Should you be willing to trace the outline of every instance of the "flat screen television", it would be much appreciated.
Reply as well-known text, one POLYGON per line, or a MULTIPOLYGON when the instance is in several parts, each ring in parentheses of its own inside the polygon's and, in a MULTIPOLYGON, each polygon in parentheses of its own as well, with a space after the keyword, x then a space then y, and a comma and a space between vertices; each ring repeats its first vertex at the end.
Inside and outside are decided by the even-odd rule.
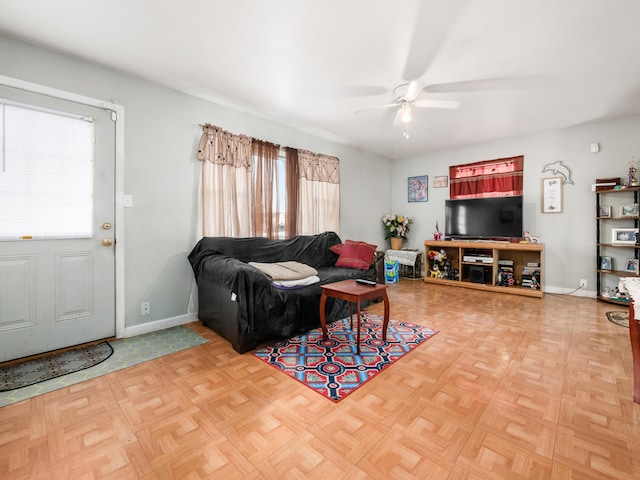
POLYGON ((445 239, 500 239, 523 238, 523 196, 510 196, 508 197, 496 197, 472 199, 446 200, 445 209, 445 239))

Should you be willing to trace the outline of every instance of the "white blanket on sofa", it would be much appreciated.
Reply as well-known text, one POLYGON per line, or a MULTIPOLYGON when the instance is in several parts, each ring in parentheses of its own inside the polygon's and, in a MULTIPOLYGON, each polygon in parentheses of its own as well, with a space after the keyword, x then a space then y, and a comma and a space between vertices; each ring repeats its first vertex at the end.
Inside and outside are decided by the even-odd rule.
POLYGON ((284 262, 266 263, 253 262, 249 262, 250 265, 260 270, 267 275, 274 281, 287 281, 304 279, 310 277, 315 276, 319 273, 316 269, 308 265, 294 261, 288 261, 284 262))

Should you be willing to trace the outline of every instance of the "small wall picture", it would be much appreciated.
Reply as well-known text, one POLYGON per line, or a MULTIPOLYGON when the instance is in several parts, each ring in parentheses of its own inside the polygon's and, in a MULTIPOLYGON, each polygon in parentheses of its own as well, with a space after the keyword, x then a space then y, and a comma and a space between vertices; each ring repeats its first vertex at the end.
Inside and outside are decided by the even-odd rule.
POLYGON ((601 256, 600 259, 600 269, 603 270, 613 270, 613 266, 612 257, 610 256, 601 256))
POLYGON ((631 258, 626 260, 626 262, 625 271, 630 272, 632 272, 638 274, 640 261, 639 259, 631 258))
POLYGON ((563 181, 563 177, 542 178, 542 196, 541 203, 542 213, 562 213, 563 207, 562 199, 563 195, 562 189, 563 181))
POLYGON ((598 216, 601 218, 611 218, 612 212, 612 207, 610 206, 600 206, 599 209, 598 216))
POLYGON ((428 176, 422 176, 408 177, 408 202, 424 202, 428 201, 428 176))
POLYGON ((448 185, 448 176, 434 176, 433 181, 433 187, 436 188, 446 188, 448 185))
POLYGON ((637 204, 631 204, 627 205, 622 205, 621 208, 621 217, 638 217, 639 215, 639 205, 637 204))
POLYGON ((621 228, 615 229, 615 227, 612 231, 612 244, 618 244, 635 245, 636 241, 636 233, 638 233, 638 228, 621 228))

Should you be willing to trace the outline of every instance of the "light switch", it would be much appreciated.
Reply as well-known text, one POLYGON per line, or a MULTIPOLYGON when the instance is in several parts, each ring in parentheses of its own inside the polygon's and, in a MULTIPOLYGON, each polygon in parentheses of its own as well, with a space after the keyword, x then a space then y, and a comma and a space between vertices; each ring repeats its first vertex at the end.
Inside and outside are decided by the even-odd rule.
POLYGON ((133 207, 133 196, 129 194, 125 194, 124 197, 123 205, 125 208, 129 208, 133 207))
POLYGON ((591 143, 590 148, 591 153, 595 153, 599 152, 599 143, 591 143))

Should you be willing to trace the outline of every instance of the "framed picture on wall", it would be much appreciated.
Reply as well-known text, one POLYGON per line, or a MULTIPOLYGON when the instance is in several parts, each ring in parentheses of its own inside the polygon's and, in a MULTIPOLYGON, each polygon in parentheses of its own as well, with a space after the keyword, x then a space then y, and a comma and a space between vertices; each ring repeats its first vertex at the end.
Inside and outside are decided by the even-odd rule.
POLYGON ((542 203, 541 207, 542 213, 562 213, 562 185, 563 181, 562 177, 551 177, 542 179, 542 203))
POLYGON ((626 260, 626 262, 625 271, 630 272, 636 273, 636 275, 639 271, 639 260, 634 258, 631 258, 626 260))
POLYGON ((448 176, 434 176, 433 181, 433 187, 436 188, 444 188, 448 187, 448 176))
POLYGON ((428 201, 428 176, 422 176, 408 177, 408 202, 424 202, 428 201))

